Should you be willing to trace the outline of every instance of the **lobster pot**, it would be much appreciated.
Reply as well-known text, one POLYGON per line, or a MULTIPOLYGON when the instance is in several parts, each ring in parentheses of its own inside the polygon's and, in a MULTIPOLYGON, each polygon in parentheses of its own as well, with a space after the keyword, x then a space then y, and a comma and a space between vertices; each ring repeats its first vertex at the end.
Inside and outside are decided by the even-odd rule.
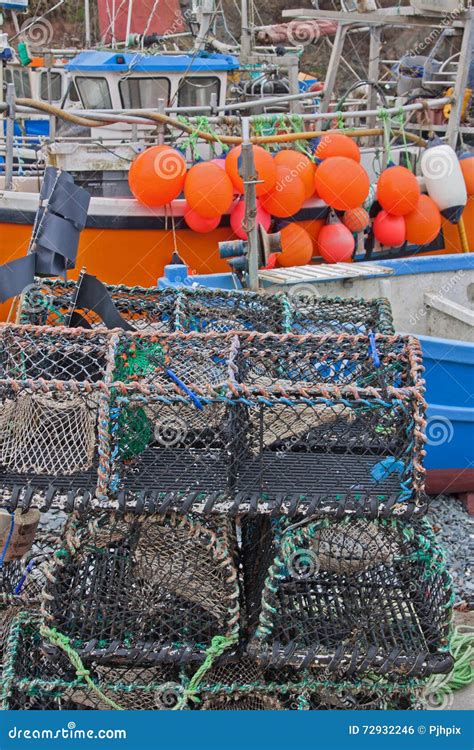
POLYGON ((227 518, 215 516, 208 520, 173 515, 161 516, 119 515, 104 513, 87 522, 75 516, 70 519, 64 535, 64 547, 56 555, 48 570, 48 581, 44 589, 42 606, 47 624, 67 636, 78 651, 103 660, 140 658, 147 662, 200 661, 215 635, 236 639, 239 631, 240 595, 236 564, 236 543, 233 527, 227 518))
POLYGON ((326 685, 319 690, 310 692, 305 695, 306 705, 301 701, 302 707, 309 710, 409 710, 414 708, 416 693, 410 689, 388 684, 384 686, 379 685, 363 687, 356 685, 343 688, 335 686, 330 687, 326 685))
POLYGON ((91 661, 85 661, 84 666, 88 672, 89 680, 77 674, 76 668, 66 653, 51 646, 47 630, 42 629, 40 617, 33 613, 20 612, 12 621, 5 643, 6 660, 1 695, 1 709, 6 710, 163 710, 175 707, 182 694, 182 676, 178 667, 172 665, 144 666, 135 663, 130 665, 101 665, 91 661))
POLYGON ((17 326, 2 326, 0 330, 0 481, 3 497, 9 501, 12 494, 26 491, 42 496, 58 491, 65 495, 69 489, 94 488, 97 479, 99 414, 105 403, 101 387, 106 373, 108 341, 107 335, 17 326))
POLYGON ((376 515, 383 509, 409 515, 421 512, 425 506, 424 492, 423 451, 424 405, 420 345, 412 338, 378 336, 375 343, 379 365, 374 363, 371 341, 365 336, 333 336, 277 337, 239 336, 240 348, 236 359, 238 374, 233 394, 240 407, 239 465, 234 472, 236 492, 250 503, 273 509, 330 514, 351 508, 368 515, 376 515))
POLYGON ((390 305, 387 299, 381 298, 371 300, 352 298, 338 298, 318 297, 315 293, 315 288, 307 287, 305 291, 293 293, 290 298, 292 305, 291 333, 298 334, 314 333, 319 334, 329 333, 366 334, 371 331, 389 335, 394 333, 393 319, 390 305))
POLYGON ((396 672, 411 676, 424 676, 451 671, 453 661, 447 649, 452 605, 451 579, 445 568, 444 554, 436 547, 430 526, 422 520, 411 526, 399 521, 374 521, 347 519, 340 521, 323 520, 289 526, 289 522, 261 518, 246 521, 243 530, 245 588, 249 627, 249 655, 266 665, 285 663, 298 668, 324 668, 335 675, 396 672))
POLYGON ((421 353, 417 340, 398 336, 378 336, 374 342, 366 336, 286 336, 236 333, 228 334, 120 335, 111 390, 110 421, 110 472, 102 493, 133 503, 146 494, 158 508, 226 511, 230 509, 333 514, 347 508, 376 517, 380 512, 410 515, 424 511, 423 433, 425 404, 421 376, 421 353))
MULTIPOLYGON (((393 320, 389 303, 384 299, 365 300, 318 297, 310 286, 287 294, 260 294, 247 291, 229 291, 199 287, 184 287, 163 289, 106 285, 107 289, 117 309, 124 318, 139 331, 154 332, 226 332, 236 330, 295 334, 341 332, 354 334, 367 333, 371 330, 386 334, 394 334, 393 320)), ((71 281, 41 279, 24 294, 21 301, 20 322, 38 325, 62 325, 74 307, 73 324, 95 328, 105 325, 96 313, 75 305, 76 283, 71 281)))
POLYGON ((225 493, 228 485, 229 447, 234 439, 230 430, 226 394, 228 388, 233 342, 232 337, 170 336, 145 336, 123 335, 118 348, 114 379, 124 383, 124 387, 112 388, 109 431, 111 446, 110 481, 103 494, 125 495, 132 500, 145 491, 165 503, 176 495, 178 505, 190 497, 207 499, 210 493, 225 493))

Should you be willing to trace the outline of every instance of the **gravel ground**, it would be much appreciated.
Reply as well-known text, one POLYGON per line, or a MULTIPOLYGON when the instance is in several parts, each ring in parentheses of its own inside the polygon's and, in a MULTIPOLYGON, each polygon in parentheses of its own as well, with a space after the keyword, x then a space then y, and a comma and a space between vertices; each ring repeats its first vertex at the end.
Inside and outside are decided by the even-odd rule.
POLYGON ((463 502, 453 497, 445 496, 440 496, 432 501, 428 516, 436 532, 440 544, 444 547, 447 557, 448 567, 453 578, 453 584, 456 595, 455 607, 463 609, 474 609, 474 581, 472 576, 474 565, 474 517, 469 515, 463 502))

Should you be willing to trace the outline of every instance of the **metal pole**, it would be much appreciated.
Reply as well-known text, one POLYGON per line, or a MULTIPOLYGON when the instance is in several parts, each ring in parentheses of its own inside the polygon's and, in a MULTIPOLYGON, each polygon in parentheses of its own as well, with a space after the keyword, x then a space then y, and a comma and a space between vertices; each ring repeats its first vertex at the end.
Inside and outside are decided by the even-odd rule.
POLYGON ((13 83, 8 83, 6 90, 7 117, 6 128, 6 144, 5 167, 5 190, 11 190, 13 186, 13 164, 14 142, 15 103, 15 91, 13 83))
POLYGON ((249 288, 253 291, 258 291, 258 263, 259 259, 258 236, 258 230, 256 218, 257 213, 256 194, 256 184, 258 180, 258 176, 256 173, 252 145, 250 141, 250 123, 248 118, 242 118, 242 134, 243 138, 242 151, 242 165, 241 174, 244 184, 245 216, 245 228, 248 238, 248 274, 249 288))
POLYGON ((90 47, 91 43, 90 15, 90 0, 84 0, 84 7, 85 29, 85 43, 86 47, 90 47))
POLYGON ((128 6, 127 21, 126 25, 125 42, 125 43, 126 48, 129 44, 129 40, 131 33, 131 28, 133 8, 133 0, 129 0, 128 6))
POLYGON ((251 36, 249 26, 248 0, 242 0, 241 5, 241 58, 245 63, 245 58, 251 54, 251 36))

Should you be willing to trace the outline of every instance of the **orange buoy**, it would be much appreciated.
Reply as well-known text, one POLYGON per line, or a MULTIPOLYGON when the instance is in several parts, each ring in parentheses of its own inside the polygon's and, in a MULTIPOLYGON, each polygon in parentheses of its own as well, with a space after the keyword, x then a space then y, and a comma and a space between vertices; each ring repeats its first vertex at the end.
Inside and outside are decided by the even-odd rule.
POLYGON ((186 177, 184 188, 184 193, 190 208, 203 217, 210 219, 220 216, 228 211, 233 201, 233 188, 232 183, 227 173, 215 164, 204 162, 195 165, 190 169, 186 177))
POLYGON ((307 231, 298 225, 293 223, 286 226, 280 231, 281 245, 281 252, 277 254, 278 265, 282 267, 289 267, 303 265, 310 263, 313 253, 313 244, 310 236, 307 231))
POLYGON ((342 220, 343 224, 353 233, 359 233, 365 230, 368 226, 370 222, 370 218, 368 213, 361 205, 359 207, 345 211, 342 220))
POLYGON ((186 162, 179 152, 169 146, 161 145, 148 148, 136 157, 130 167, 128 180, 130 189, 134 197, 143 204, 149 207, 159 207, 169 203, 179 196, 183 189, 186 176, 186 162))
POLYGON ((326 224, 318 234, 317 249, 319 253, 327 263, 350 262, 355 246, 355 241, 351 232, 345 225, 340 222, 326 224))
POLYGON ((377 215, 373 223, 374 236, 378 239, 381 244, 391 247, 397 247, 403 244, 406 239, 406 226, 404 217, 390 214, 386 210, 381 210, 377 215))
POLYGON ((474 196, 474 156, 467 156, 461 155, 460 160, 460 164, 466 186, 467 196, 474 196))
POLYGON ((332 132, 322 137, 316 149, 315 156, 319 159, 324 160, 331 157, 341 156, 355 160, 356 162, 360 162, 360 152, 359 148, 353 139, 343 134, 335 133, 332 132))
POLYGON ((277 153, 274 159, 276 166, 284 166, 290 169, 293 176, 299 177, 303 182, 305 190, 305 198, 308 199, 312 197, 314 193, 314 187, 315 165, 306 155, 299 151, 291 149, 286 149, 277 153))
POLYGON ((401 166, 393 166, 386 169, 381 173, 377 185, 377 200, 385 211, 396 216, 403 216, 415 210, 420 196, 420 190, 416 176, 405 167, 401 166))
MULTIPOLYGON (((238 202, 232 210, 230 216, 230 223, 233 233, 240 239, 245 240, 249 239, 247 233, 243 228, 243 224, 245 216, 245 203, 243 200, 238 202)), ((257 200, 257 211, 256 218, 257 224, 263 227, 267 231, 269 230, 271 223, 271 216, 260 204, 257 200)))
MULTIPOLYGON (((259 146, 253 146, 253 152, 255 167, 259 178, 262 182, 256 185, 256 192, 257 196, 262 196, 271 191, 275 186, 277 179, 275 162, 271 154, 263 148, 259 146)), ((241 155, 241 146, 236 146, 228 154, 226 158, 225 168, 233 184, 235 191, 240 194, 244 194, 244 186, 239 167, 239 159, 241 155)))
POLYGON ((305 188, 301 179, 297 176, 287 166, 277 165, 276 168, 277 180, 274 189, 269 193, 261 198, 261 205, 271 215, 281 218, 287 218, 296 214, 302 207, 305 201, 305 188))
POLYGON ((212 231, 219 226, 221 219, 220 215, 213 218, 206 218, 197 213, 194 209, 188 207, 184 215, 184 219, 189 229, 198 233, 207 233, 212 231))
POLYGON ((415 210, 404 217, 406 228, 406 240, 412 244, 417 245, 426 245, 433 241, 439 234, 441 227, 441 214, 439 208, 429 196, 422 194, 419 199, 418 204, 415 210))
POLYGON ((319 197, 334 209, 346 211, 360 206, 366 200, 370 187, 370 182, 367 174, 363 167, 354 160, 346 157, 331 157, 326 159, 318 166, 315 176, 315 188, 319 197))

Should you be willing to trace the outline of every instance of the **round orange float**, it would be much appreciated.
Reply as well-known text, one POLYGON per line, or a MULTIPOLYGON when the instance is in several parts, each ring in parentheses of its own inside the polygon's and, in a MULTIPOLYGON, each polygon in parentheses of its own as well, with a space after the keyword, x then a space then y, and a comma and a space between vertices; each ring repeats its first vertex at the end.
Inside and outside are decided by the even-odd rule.
POLYGON ((272 191, 261 198, 261 206, 271 215, 281 218, 287 218, 296 214, 303 206, 305 199, 305 188, 303 182, 299 177, 294 175, 294 171, 285 166, 277 165, 276 170, 277 179, 276 185, 272 191))
POLYGON ((316 149, 315 156, 319 159, 324 160, 331 157, 341 156, 355 160, 356 162, 360 162, 360 152, 359 148, 353 139, 343 134, 335 133, 332 132, 322 137, 316 149))
POLYGON ((370 218, 368 213, 361 205, 359 207, 345 211, 342 220, 343 224, 353 233, 359 233, 365 230, 368 226, 370 222, 370 218))
POLYGON ((288 267, 309 264, 313 254, 313 244, 310 236, 306 230, 296 224, 289 224, 281 230, 280 234, 282 251, 277 256, 278 265, 282 267, 288 267))
POLYGON ((415 210, 420 196, 420 190, 416 176, 405 167, 401 166, 393 166, 386 169, 381 173, 377 185, 377 199, 383 209, 389 213, 396 216, 403 216, 415 210))
POLYGON ((370 184, 368 176, 363 167, 351 158, 343 157, 332 157, 324 160, 318 167, 315 176, 315 188, 318 196, 330 206, 335 209, 344 211, 358 207, 364 202, 369 192, 370 184))
POLYGON ((305 191, 305 198, 308 199, 312 197, 314 193, 315 164, 306 155, 299 151, 288 149, 277 153, 274 159, 276 165, 286 167, 290 169, 293 175, 300 178, 304 185, 305 191))
POLYGON ((404 216, 398 216, 390 214, 386 210, 381 210, 377 215, 373 223, 373 227, 374 235, 382 245, 393 247, 397 247, 403 244, 406 239, 406 228, 404 216))
POLYGON ((184 193, 189 206, 201 216, 210 219, 220 216, 228 211, 233 201, 233 187, 230 179, 226 172, 216 165, 211 163, 200 163, 193 166, 189 171, 185 180, 184 193))
POLYGON ((355 240, 350 230, 340 222, 325 225, 321 230, 318 237, 317 248, 319 253, 327 263, 350 262, 355 246, 355 240))
POLYGON ((186 162, 180 153, 168 146, 162 145, 149 148, 139 154, 130 167, 128 180, 130 189, 135 198, 143 204, 149 207, 158 207, 168 204, 180 195, 183 189, 186 176, 186 162))
MULTIPOLYGON (((275 162, 271 154, 263 148, 259 146, 253 146, 253 154, 255 166, 261 184, 257 184, 256 189, 257 196, 262 196, 266 193, 270 192, 275 186, 277 179, 275 162)), ((226 158, 225 168, 233 184, 235 191, 240 194, 244 194, 244 186, 242 178, 239 171, 239 159, 241 155, 241 146, 236 146, 228 154, 226 158)))
POLYGON ((203 234, 214 230, 219 226, 221 219, 220 215, 214 218, 206 218, 197 213, 194 209, 188 208, 184 215, 184 219, 188 227, 193 231, 203 234))
POLYGON ((439 234, 441 227, 441 214, 438 207, 429 196, 422 194, 419 199, 418 204, 415 210, 404 217, 406 228, 406 240, 412 244, 417 245, 426 245, 433 241, 439 234))
POLYGON ((461 155, 460 160, 460 164, 464 179, 468 196, 474 196, 474 156, 466 155, 461 155))

